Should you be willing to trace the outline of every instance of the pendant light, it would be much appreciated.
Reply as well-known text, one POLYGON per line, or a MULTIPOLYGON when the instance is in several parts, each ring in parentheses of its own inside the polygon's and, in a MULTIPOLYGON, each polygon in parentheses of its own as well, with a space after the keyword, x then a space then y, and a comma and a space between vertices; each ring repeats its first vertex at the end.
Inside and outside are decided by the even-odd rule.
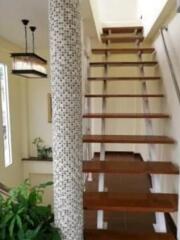
POLYGON ((36 54, 35 53, 35 35, 36 27, 34 26, 30 26, 30 28, 32 35, 32 52, 28 52, 28 45, 27 28, 29 21, 30 20, 24 19, 23 18, 22 22, 24 26, 25 36, 25 52, 21 53, 12 53, 11 56, 13 58, 13 62, 12 73, 25 78, 46 78, 47 76, 47 71, 46 67, 47 65, 47 61, 36 54))

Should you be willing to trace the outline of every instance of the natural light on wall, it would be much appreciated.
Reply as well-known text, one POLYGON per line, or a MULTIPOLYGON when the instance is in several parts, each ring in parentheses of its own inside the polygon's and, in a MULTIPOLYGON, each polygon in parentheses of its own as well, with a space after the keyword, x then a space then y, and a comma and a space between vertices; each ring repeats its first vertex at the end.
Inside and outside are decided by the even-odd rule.
POLYGON ((98 2, 98 7, 100 19, 102 26, 136 26, 140 24, 137 13, 138 13, 138 8, 137 10, 138 4, 138 0, 97 0, 98 2))
POLYGON ((11 129, 10 118, 9 99, 9 89, 8 85, 7 68, 4 64, 0 64, 0 95, 1 105, 0 103, 1 109, 2 123, 3 133, 4 151, 4 158, 5 166, 7 167, 12 164, 12 154, 11 135, 11 129))
MULTIPOLYGON (((144 0, 90 0, 91 7, 98 36, 100 36, 102 31, 102 27, 112 27, 135 26, 144 26, 144 33, 145 37, 149 35, 153 29, 159 18, 168 3, 172 2, 172 0, 151 0, 152 1, 144 0)), ((180 4, 180 0, 173 0, 174 2, 179 1, 179 6, 180 4)), ((180 5, 178 9, 180 10, 180 5)))
POLYGON ((163 9, 168 1, 169 0, 153 0, 149 1, 145 0, 138 0, 138 15, 140 19, 142 16, 142 24, 144 28, 144 32, 145 36, 147 36, 151 30, 153 26, 157 20, 163 9))

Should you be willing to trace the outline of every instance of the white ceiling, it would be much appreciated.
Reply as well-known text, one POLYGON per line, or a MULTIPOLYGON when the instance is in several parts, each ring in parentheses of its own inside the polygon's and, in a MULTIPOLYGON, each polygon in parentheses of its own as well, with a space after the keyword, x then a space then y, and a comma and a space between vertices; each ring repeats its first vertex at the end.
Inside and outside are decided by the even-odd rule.
POLYGON ((140 22, 138 18, 138 0, 121 0, 123 1, 117 0, 95 0, 98 1, 98 4, 100 19, 102 23, 102 26, 135 26, 140 25, 140 22))
MULTIPOLYGON (((20 46, 24 46, 24 30, 23 26, 21 22, 21 19, 25 18, 30 20, 30 25, 34 25, 38 27, 37 28, 36 37, 37 47, 42 46, 40 47, 44 48, 48 46, 48 1, 46 0, 0 0, 0 36, 1 36, 10 41, 19 45, 20 46)), ((32 36, 29 36, 29 43, 31 39, 30 37, 32 36)))
MULTIPOLYGON (((34 25, 37 27, 36 36, 36 48, 41 49, 48 49, 48 0, 0 0, 0 36, 24 48, 24 29, 20 19, 30 19, 30 25, 34 25)), ((90 11, 89 7, 88 0, 81 0, 81 11, 85 19, 89 22, 89 21, 93 22, 90 11)), ((90 25, 90 31, 94 31, 92 24, 90 25)), ((31 46, 31 36, 29 32, 29 42, 31 46)))

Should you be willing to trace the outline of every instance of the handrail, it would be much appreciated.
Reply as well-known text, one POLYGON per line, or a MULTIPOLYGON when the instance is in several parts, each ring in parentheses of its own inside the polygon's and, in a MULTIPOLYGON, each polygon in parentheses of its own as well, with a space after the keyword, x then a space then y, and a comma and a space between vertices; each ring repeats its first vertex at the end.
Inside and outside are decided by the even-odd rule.
POLYGON ((0 183, 0 194, 2 194, 6 196, 9 196, 9 190, 4 184, 0 183))
POLYGON ((168 28, 167 27, 163 27, 162 29, 161 27, 161 34, 163 42, 166 55, 168 62, 168 63, 170 70, 173 81, 175 87, 176 93, 180 104, 180 90, 177 79, 174 68, 170 55, 168 49, 165 38, 164 34, 164 30, 168 31, 168 28))
MULTIPOLYGON (((167 33, 168 29, 168 27, 162 27, 161 30, 160 30, 163 42, 166 55, 168 63, 170 70, 174 85, 175 89, 178 99, 178 100, 180 104, 180 90, 177 79, 173 64, 173 63, 170 56, 166 42, 164 34, 164 29, 167 33)), ((178 227, 177 232, 177 239, 180 239, 180 231, 178 227)), ((179 223, 179 218, 178 216, 178 220, 177 227, 179 223)))

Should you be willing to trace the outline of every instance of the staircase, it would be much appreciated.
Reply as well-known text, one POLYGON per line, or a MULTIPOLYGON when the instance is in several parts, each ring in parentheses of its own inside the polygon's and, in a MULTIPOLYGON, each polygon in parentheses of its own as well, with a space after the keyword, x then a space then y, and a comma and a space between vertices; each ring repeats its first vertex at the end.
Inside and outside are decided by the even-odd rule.
MULTIPOLYGON (((170 119, 169 113, 150 113, 150 100, 157 101, 164 98, 164 94, 159 94, 148 93, 147 82, 151 84, 151 82, 160 81, 161 76, 150 76, 146 74, 145 68, 149 68, 157 67, 158 61, 153 61, 145 60, 144 55, 154 55, 155 49, 142 46, 144 40, 142 27, 125 27, 123 28, 104 28, 101 39, 105 47, 101 48, 92 49, 92 54, 104 57, 102 61, 90 61, 89 68, 103 68, 103 76, 91 77, 90 72, 88 78, 88 84, 95 83, 102 83, 103 90, 101 94, 93 94, 89 92, 85 94, 88 112, 83 115, 84 120, 88 123, 92 120, 97 119, 101 120, 101 134, 97 135, 91 134, 90 125, 86 126, 86 133, 83 137, 83 143, 87 146, 86 157, 92 160, 85 159, 83 166, 83 171, 85 174, 88 186, 88 180, 95 181, 92 176, 96 173, 97 183, 97 191, 84 191, 84 210, 91 212, 97 211, 97 224, 95 229, 85 229, 84 234, 85 240, 145 240, 175 240, 174 236, 166 231, 166 227, 164 213, 173 213, 178 211, 178 195, 169 193, 160 193, 158 185, 159 181, 158 175, 179 175, 179 169, 171 162, 163 161, 165 162, 155 160, 156 150, 156 145, 172 145, 177 144, 175 140, 168 136, 154 134, 153 129, 152 120, 166 120, 170 119), (121 229, 113 230, 109 228, 109 224, 105 216, 105 212, 138 213, 153 214, 156 218, 157 227, 159 218, 162 225, 159 232, 155 231, 144 233, 143 228, 141 232, 121 231, 121 229), (128 176, 135 179, 142 175, 147 179, 151 179, 152 191, 148 189, 144 192, 132 192, 113 191, 107 187, 107 179, 108 174, 122 176, 128 176), (106 120, 110 119, 132 119, 144 119, 146 126, 146 131, 145 135, 106 135, 106 120), (132 160, 114 159, 113 154, 122 154, 117 152, 108 154, 105 147, 109 144, 143 144, 142 148, 146 143, 149 147, 149 158, 144 161, 139 160, 132 154, 132 160), (115 99, 120 102, 122 98, 134 100, 138 98, 142 100, 143 109, 143 113, 111 113, 107 112, 107 99, 115 99), (113 94, 109 94, 107 90, 109 82, 120 82, 133 82, 138 81, 142 86, 142 90, 141 94, 135 94, 131 93, 125 94, 118 93, 113 94), (123 68, 126 67, 137 68, 139 71, 139 76, 120 76, 112 77, 109 73, 109 68, 123 68), (102 99, 102 113, 94 113, 90 112, 90 100, 99 98, 102 99), (100 144, 100 152, 98 156, 90 157, 91 150, 90 145, 96 143, 100 144), (122 55, 133 55, 137 56, 138 61, 119 61, 118 57, 122 55), (118 60, 114 61, 109 60, 111 56, 115 56, 118 60), (128 48, 127 44, 134 44, 128 48), (126 47, 122 47, 125 42, 126 47)), ((116 188, 119 182, 116 182, 116 188)))

